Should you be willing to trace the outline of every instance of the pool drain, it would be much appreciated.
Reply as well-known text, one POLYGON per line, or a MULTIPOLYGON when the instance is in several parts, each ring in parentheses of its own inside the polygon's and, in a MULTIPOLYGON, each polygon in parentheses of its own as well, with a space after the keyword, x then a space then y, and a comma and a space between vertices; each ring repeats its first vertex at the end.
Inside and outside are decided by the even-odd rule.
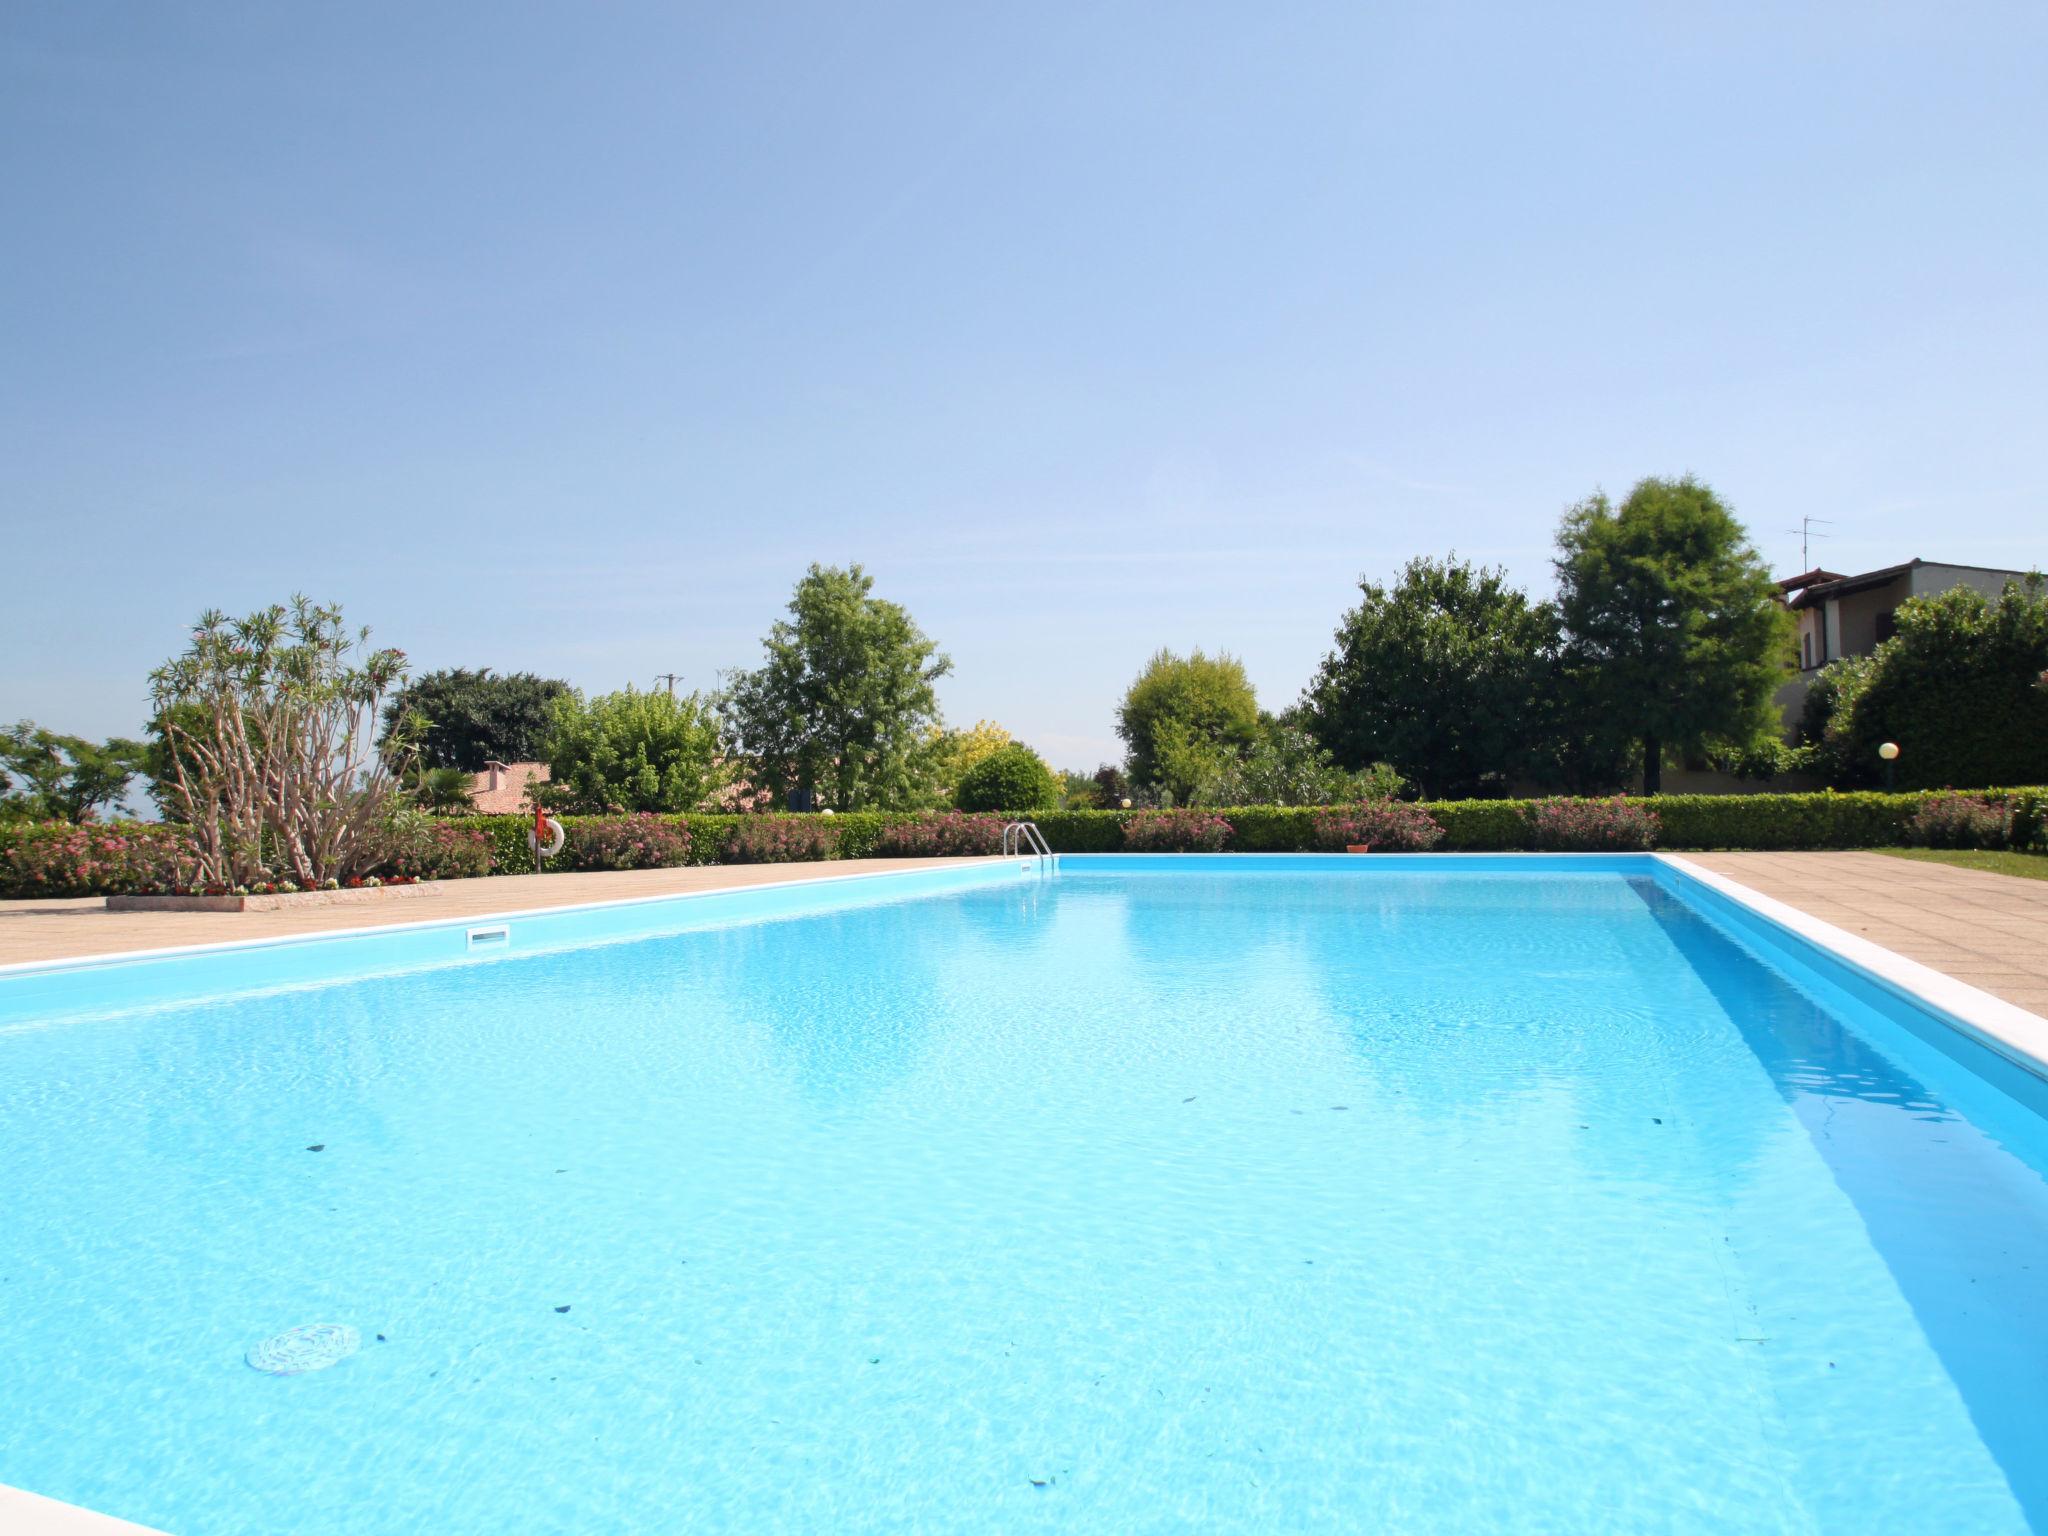
POLYGON ((358 1351, 361 1337, 356 1329, 346 1325, 321 1323, 300 1326, 271 1337, 248 1351, 245 1361, 257 1370, 276 1375, 291 1375, 326 1369, 358 1351))

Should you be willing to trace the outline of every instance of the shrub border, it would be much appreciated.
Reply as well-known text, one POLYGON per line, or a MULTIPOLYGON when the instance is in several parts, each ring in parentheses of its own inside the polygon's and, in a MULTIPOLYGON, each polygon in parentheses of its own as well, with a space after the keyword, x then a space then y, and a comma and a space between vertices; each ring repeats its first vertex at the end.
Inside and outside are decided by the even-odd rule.
MULTIPOLYGON (((1666 851, 1843 849, 1905 845, 1908 820, 1929 801, 1958 790, 1891 792, 1866 791, 1781 794, 1623 796, 1623 803, 1648 806, 1660 817, 1657 847, 1666 851)), ((1443 852, 1524 852, 1533 846, 1529 813, 1537 799, 1421 802, 1445 834, 1437 849, 1443 852)), ((1302 852, 1316 849, 1314 822, 1328 806, 1196 808, 1191 814, 1224 816, 1234 829, 1227 850, 1248 853, 1302 852)), ((1138 811, 1076 810, 1028 812, 1054 853, 1121 852, 1124 826, 1138 811)), ((91 890, 22 884, 16 876, 15 848, 76 834, 75 826, 45 823, 0 825, 0 898, 108 894, 122 890, 116 881, 91 890)), ((494 874, 532 872, 528 819, 518 815, 437 817, 437 824, 482 830, 490 841, 494 874)), ((2013 814, 2013 847, 2048 847, 2048 786, 1964 791, 2005 804, 2013 814)), ((830 818, 837 839, 827 858, 850 859, 871 857, 884 828, 941 813, 848 812, 830 818)), ((690 831, 690 864, 717 863, 731 827, 762 816, 694 813, 662 817, 690 831)), ((579 824, 616 817, 558 816, 572 840, 579 824)), ((133 829, 147 824, 113 823, 106 830, 133 829)))

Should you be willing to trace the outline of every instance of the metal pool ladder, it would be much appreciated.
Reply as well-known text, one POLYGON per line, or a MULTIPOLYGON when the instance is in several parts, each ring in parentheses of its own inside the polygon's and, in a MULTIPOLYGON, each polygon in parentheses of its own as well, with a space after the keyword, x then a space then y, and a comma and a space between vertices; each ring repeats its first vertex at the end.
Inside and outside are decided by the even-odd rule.
POLYGON ((1041 832, 1032 821, 1011 822, 1004 827, 1002 837, 1002 854, 1007 857, 1031 856, 1040 860, 1040 869, 1055 868, 1053 853, 1041 832))

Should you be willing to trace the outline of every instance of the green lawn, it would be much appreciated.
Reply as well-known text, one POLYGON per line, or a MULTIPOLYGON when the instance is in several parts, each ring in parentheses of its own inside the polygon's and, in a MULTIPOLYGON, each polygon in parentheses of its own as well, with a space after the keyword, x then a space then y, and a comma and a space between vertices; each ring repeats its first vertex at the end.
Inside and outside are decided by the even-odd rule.
POLYGON ((1905 848, 1888 848, 1875 850, 1893 857, 1939 863, 2032 879, 2048 879, 2048 853, 2031 852, 1905 848))

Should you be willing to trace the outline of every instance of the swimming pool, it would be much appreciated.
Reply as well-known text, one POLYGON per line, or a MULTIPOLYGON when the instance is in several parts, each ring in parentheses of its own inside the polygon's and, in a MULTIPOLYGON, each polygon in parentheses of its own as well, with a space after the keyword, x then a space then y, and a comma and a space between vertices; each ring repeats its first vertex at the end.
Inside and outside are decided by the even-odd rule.
POLYGON ((835 1531, 2021 1531, 2048 1527, 2048 1143, 2041 1081, 1648 859, 1063 858, 1055 874, 1012 862, 0 978, 0 1480, 176 1532, 835 1531), (309 1322, 353 1327, 362 1347, 330 1370, 276 1377, 244 1361, 268 1337, 309 1322))

